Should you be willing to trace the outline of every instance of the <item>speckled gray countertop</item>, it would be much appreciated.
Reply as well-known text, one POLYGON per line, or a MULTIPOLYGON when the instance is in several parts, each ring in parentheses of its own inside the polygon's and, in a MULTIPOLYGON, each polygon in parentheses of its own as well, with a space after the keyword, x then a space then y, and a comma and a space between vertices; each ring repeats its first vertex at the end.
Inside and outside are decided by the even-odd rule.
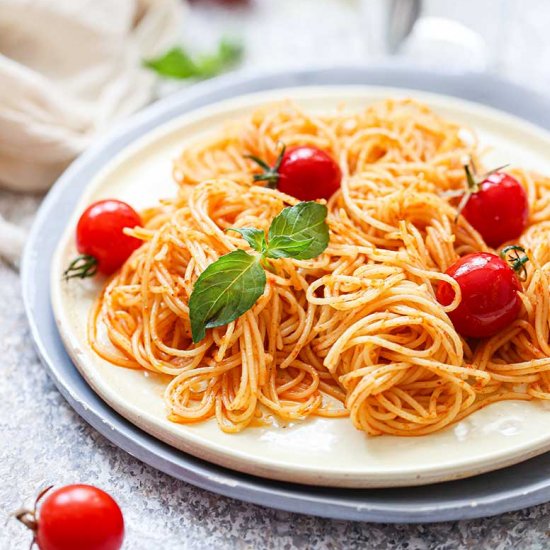
MULTIPOLYGON (((425 525, 379 525, 329 520, 292 514, 243 503, 198 489, 152 469, 115 447, 76 415, 56 390, 34 352, 20 294, 20 283, 18 273, 0 260, 0 550, 28 548, 29 534, 8 514, 30 500, 37 489, 46 485, 85 482, 100 486, 114 495, 124 510, 127 532, 124 548, 128 550, 171 550, 206 548, 318 548, 322 549, 357 548, 395 549, 526 548, 539 549, 550 548, 550 504, 486 519, 425 525)), ((550 20, 550 2, 535 0, 523 4, 529 11, 519 11, 520 2, 511 0, 484 2, 440 0, 428 4, 427 14, 432 15, 451 14, 485 33, 491 49, 492 67, 509 76, 531 84, 546 92, 550 89, 550 42, 544 22, 550 20), (497 34, 495 25, 505 17, 506 33, 497 34), (496 6, 506 6, 504 15, 496 6), (540 66, 536 59, 547 61, 540 66)), ((296 10, 297 1, 279 0, 275 9, 275 0, 259 0, 255 12, 245 17, 243 27, 249 52, 248 67, 260 66, 263 60, 262 52, 277 52, 270 57, 272 67, 296 64, 296 58, 277 33, 290 10, 296 10), (264 29, 258 29, 256 23, 264 20, 264 29)), ((341 41, 340 47, 331 52, 331 61, 358 62, 364 54, 354 13, 361 0, 316 0, 316 9, 322 3, 331 16, 319 19, 311 33, 341 41)), ((0 215, 28 227, 41 198, 0 192, 0 215)), ((195 8, 189 16, 193 24, 187 39, 212 36, 232 20, 210 11, 195 8)), ((300 63, 316 60, 316 48, 302 49, 300 63)), ((311 8, 313 0, 300 0, 302 10, 311 8)), ((299 31, 299 25, 286 26, 286 34, 299 31)), ((424 65, 438 61, 424 58, 424 65)), ((240 17, 233 15, 233 25, 240 17)))

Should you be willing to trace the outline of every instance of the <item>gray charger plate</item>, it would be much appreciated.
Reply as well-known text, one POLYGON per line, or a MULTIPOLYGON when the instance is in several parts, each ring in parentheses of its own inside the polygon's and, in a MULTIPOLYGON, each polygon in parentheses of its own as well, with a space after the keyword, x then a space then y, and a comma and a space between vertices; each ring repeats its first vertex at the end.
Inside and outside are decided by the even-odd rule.
POLYGON ((205 489, 241 500, 290 511, 334 518, 378 522, 413 523, 454 520, 494 515, 550 501, 550 453, 505 469, 463 480, 413 488, 364 490, 315 487, 276 482, 231 471, 192 457, 159 441, 128 422, 103 402, 90 388, 73 365, 62 344, 54 321, 49 298, 49 276, 51 259, 57 243, 80 196, 91 179, 110 159, 129 144, 159 125, 185 112, 238 95, 271 89, 313 85, 357 85, 364 84, 410 88, 455 96, 495 107, 550 129, 550 101, 529 90, 488 75, 456 73, 442 74, 396 66, 367 68, 361 67, 318 69, 258 75, 236 73, 194 86, 157 103, 125 122, 74 162, 59 179, 42 204, 30 235, 22 263, 22 281, 24 302, 36 349, 59 390, 79 415, 113 443, 144 462, 170 475, 205 489))

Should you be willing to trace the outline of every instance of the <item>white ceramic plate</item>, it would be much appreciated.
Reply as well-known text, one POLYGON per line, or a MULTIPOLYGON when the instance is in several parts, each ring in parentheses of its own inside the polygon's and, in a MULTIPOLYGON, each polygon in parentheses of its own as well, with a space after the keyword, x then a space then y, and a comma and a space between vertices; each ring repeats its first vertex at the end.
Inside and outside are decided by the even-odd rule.
POLYGON ((88 203, 103 198, 114 197, 127 201, 137 208, 149 206, 162 197, 172 196, 177 188, 171 177, 172 160, 185 143, 218 128, 227 120, 244 116, 259 105, 285 98, 293 99, 312 112, 333 109, 344 101, 349 108, 360 108, 369 102, 389 97, 414 97, 431 105, 437 112, 474 128, 483 143, 493 147, 487 162, 496 165, 508 162, 550 173, 550 134, 526 122, 496 110, 448 97, 400 89, 348 86, 342 87, 295 88, 244 96, 201 109, 176 119, 136 142, 115 158, 91 181, 58 246, 52 265, 52 302, 57 324, 66 347, 77 367, 91 386, 108 404, 138 427, 181 450, 214 463, 240 471, 274 479, 317 485, 348 487, 383 487, 417 485, 466 477, 510 465, 550 450, 550 430, 546 429, 550 414, 550 408, 541 403, 505 402, 494 404, 437 434, 413 438, 381 437, 369 438, 354 428, 348 419, 311 419, 282 428, 255 428, 236 435, 223 434, 214 421, 191 426, 178 425, 167 421, 162 395, 165 384, 161 378, 147 373, 116 367, 97 357, 87 345, 86 324, 89 309, 101 286, 101 281, 63 283, 61 274, 74 254, 74 229, 78 216, 88 203))

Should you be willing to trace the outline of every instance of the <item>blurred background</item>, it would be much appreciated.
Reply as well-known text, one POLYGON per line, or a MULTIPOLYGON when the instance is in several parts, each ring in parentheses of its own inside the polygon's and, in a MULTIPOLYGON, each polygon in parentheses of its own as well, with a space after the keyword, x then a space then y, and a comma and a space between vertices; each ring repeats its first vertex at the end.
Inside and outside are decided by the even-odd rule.
POLYGON ((222 35, 241 38, 244 47, 243 68, 258 70, 274 70, 308 66, 394 62, 445 70, 491 71, 544 91, 550 85, 550 64, 543 62, 550 53, 548 26, 550 19, 550 3, 544 0, 249 0, 196 0, 190 4, 183 21, 182 41, 187 47, 197 51, 211 49, 222 35))

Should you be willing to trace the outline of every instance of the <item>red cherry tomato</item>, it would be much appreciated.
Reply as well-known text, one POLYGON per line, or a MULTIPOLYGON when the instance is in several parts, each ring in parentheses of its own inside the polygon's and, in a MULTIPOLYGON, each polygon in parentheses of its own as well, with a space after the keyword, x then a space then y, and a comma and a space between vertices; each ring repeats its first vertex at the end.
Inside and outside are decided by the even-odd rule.
POLYGON ((323 198, 328 200, 340 187, 341 177, 341 171, 337 163, 325 152, 313 146, 300 146, 288 149, 284 154, 279 169, 279 176, 278 189, 282 192, 295 197, 303 201, 309 201, 323 198))
POLYGON ((255 182, 266 181, 268 186, 275 187, 281 191, 302 201, 309 201, 319 199, 328 199, 339 189, 342 176, 339 166, 330 155, 317 147, 304 145, 290 148, 282 151, 274 166, 270 167, 263 161, 255 157, 250 157, 265 170, 262 174, 257 174, 254 178, 255 182))
POLYGON ((526 227, 529 212, 527 196, 523 187, 515 178, 503 172, 497 172, 490 175, 479 184, 479 190, 471 195, 461 213, 479 233, 488 245, 495 248, 508 241, 517 239, 522 233, 526 227))
POLYGON ((124 535, 124 523, 121 511, 114 499, 102 490, 88 485, 70 485, 54 491, 47 495, 41 505, 36 533, 36 541, 40 550, 117 550, 121 548, 124 535))
MULTIPOLYGON (((462 336, 479 338, 492 336, 505 328, 515 320, 519 314, 521 302, 517 292, 522 289, 516 274, 508 264, 498 256, 488 253, 473 253, 463 257, 453 264, 445 273, 458 281, 461 291, 461 301, 458 307, 448 314, 456 329, 462 336)), ((439 284, 436 292, 437 300, 444 305, 448 305, 454 300, 454 291, 450 284, 444 281, 439 284)))
POLYGON ((76 238, 77 248, 80 253, 97 259, 97 267, 100 272, 108 275, 114 272, 126 261, 133 251, 142 244, 140 240, 124 234, 123 229, 127 227, 131 228, 142 225, 141 218, 131 206, 119 200, 110 199, 98 201, 89 206, 80 217, 76 231, 76 238))

